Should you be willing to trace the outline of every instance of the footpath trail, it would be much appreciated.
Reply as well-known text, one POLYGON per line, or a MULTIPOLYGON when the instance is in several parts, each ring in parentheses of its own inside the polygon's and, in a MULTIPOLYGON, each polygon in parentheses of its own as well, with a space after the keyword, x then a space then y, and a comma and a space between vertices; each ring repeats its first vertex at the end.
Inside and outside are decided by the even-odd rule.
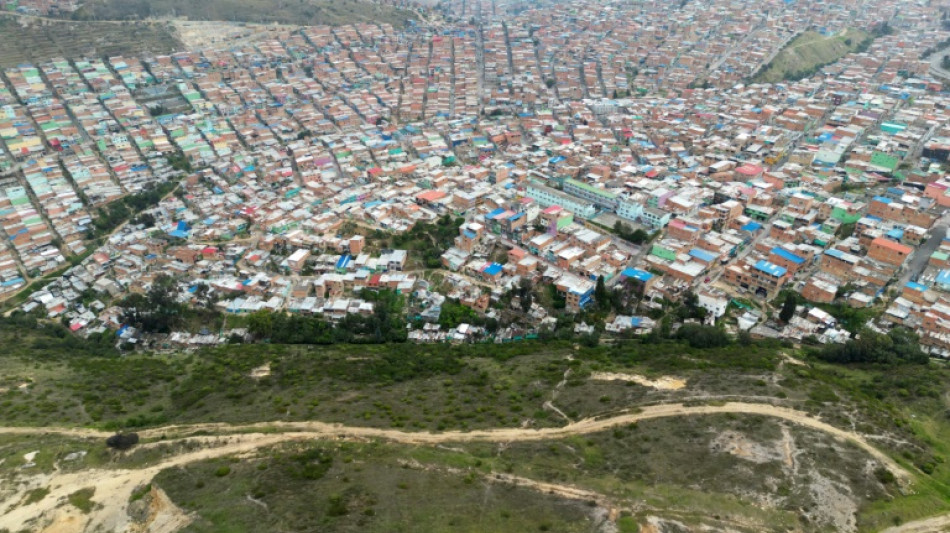
POLYGON ((938 516, 906 523, 898 526, 891 527, 884 530, 880 533, 927 533, 950 532, 950 514, 938 516))
MULTIPOLYGON (((162 470, 212 458, 252 452, 257 449, 282 443, 321 439, 382 439, 410 445, 432 445, 455 442, 519 442, 545 440, 594 433, 645 420, 670 417, 733 413, 773 417, 816 430, 853 443, 871 455, 904 482, 912 481, 913 475, 856 433, 838 428, 797 410, 761 403, 730 402, 720 405, 689 406, 681 404, 664 404, 644 407, 636 411, 600 418, 584 419, 561 427, 536 429, 504 428, 471 431, 411 432, 389 429, 340 425, 320 422, 272 422, 247 425, 205 424, 170 426, 143 431, 139 434, 146 439, 163 437, 162 443, 189 442, 206 446, 139 469, 101 469, 51 475, 48 483, 51 492, 42 500, 26 505, 16 505, 18 498, 10 498, 0 505, 0 528, 16 530, 36 519, 55 520, 63 512, 60 505, 69 494, 86 487, 95 487, 94 501, 102 505, 83 518, 86 522, 83 529, 91 530, 97 527, 109 531, 123 531, 128 525, 126 507, 131 493, 136 487, 147 483, 162 470), (208 432, 212 435, 193 435, 197 432, 208 432)), ((0 427, 0 435, 51 434, 90 438, 105 438, 110 434, 98 430, 44 427, 35 428, 0 427)), ((940 531, 940 529, 912 529, 913 524, 909 523, 889 533, 912 533, 920 531, 940 531)), ((949 516, 932 518, 934 524, 950 524, 949 516)))

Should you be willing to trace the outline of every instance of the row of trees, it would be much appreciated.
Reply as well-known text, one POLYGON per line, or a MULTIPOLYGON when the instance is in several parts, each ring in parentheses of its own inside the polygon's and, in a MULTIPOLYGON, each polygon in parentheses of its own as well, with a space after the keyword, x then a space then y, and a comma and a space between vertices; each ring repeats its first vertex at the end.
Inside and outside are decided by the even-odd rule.
POLYGON ((377 293, 366 291, 360 294, 363 298, 374 303, 374 312, 370 315, 347 314, 341 321, 334 323, 317 316, 296 315, 266 311, 259 311, 249 315, 248 324, 249 332, 257 339, 279 344, 313 344, 406 342, 407 338, 406 323, 403 317, 403 297, 390 290, 384 290, 377 293))
POLYGON ((107 234, 137 214, 156 205, 165 196, 176 188, 177 183, 169 181, 136 194, 129 195, 98 209, 92 223, 93 234, 86 237, 91 238, 107 234))
POLYGON ((415 225, 410 231, 392 236, 393 248, 412 250, 416 255, 421 257, 426 268, 441 268, 441 256, 447 249, 453 245, 455 238, 458 234, 458 228, 465 222, 461 217, 454 218, 446 213, 434 223, 421 222, 415 225))
POLYGON ((829 344, 814 352, 815 356, 827 362, 844 364, 861 363, 869 363, 893 365, 910 364, 926 364, 929 360, 929 356, 920 349, 919 338, 914 332, 904 328, 895 328, 884 334, 868 330, 862 331, 858 337, 854 338, 843 344, 829 344))
POLYGON ((154 280, 147 294, 132 293, 119 303, 124 310, 123 321, 128 324, 146 333, 169 333, 183 324, 185 316, 192 311, 188 306, 178 301, 177 283, 171 276, 161 275, 154 280))

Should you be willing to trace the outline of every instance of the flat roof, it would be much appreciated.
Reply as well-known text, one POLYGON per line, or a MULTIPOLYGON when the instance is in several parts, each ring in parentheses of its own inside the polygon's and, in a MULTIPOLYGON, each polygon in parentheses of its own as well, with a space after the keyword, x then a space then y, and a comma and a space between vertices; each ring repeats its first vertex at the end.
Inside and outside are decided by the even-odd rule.
POLYGON ((785 275, 787 271, 786 269, 782 267, 765 260, 759 260, 754 266, 754 268, 775 277, 781 277, 785 275))
POLYGON ((771 250, 771 253, 799 265, 804 263, 805 259, 780 247, 776 247, 771 250))
POLYGON ((621 273, 622 276, 635 279, 639 281, 644 282, 648 281, 654 277, 652 273, 642 270, 628 267, 624 269, 621 273))

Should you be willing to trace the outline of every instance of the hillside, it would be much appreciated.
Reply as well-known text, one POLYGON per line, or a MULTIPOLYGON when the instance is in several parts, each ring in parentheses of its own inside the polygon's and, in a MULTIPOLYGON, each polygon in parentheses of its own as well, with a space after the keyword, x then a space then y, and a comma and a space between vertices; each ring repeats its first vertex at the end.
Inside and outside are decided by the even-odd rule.
POLYGON ((2 15, 0 19, 0 68, 12 67, 25 62, 40 62, 56 57, 104 57, 127 54, 137 55, 166 53, 181 48, 181 44, 175 35, 174 29, 168 23, 155 23, 135 22, 131 29, 128 24, 108 22, 81 22, 2 15))
MULTIPOLYGON (((276 0, 204 0, 200 2, 177 0, 135 1, 121 0, 94 0, 71 14, 71 20, 16 15, 0 11, 0 69, 27 63, 38 63, 52 58, 105 57, 120 55, 165 54, 185 47, 171 19, 198 21, 223 21, 257 23, 281 23, 298 25, 338 25, 356 23, 386 23, 402 28, 408 20, 419 18, 415 13, 394 7, 362 0, 287 2, 276 0)), ((213 34, 215 28, 200 28, 192 33, 213 34)), ((221 35, 226 36, 232 27, 222 29, 221 35)))
POLYGON ((0 498, 0 530, 70 521, 108 529, 123 523, 173 522, 186 531, 240 531, 253 521, 273 530, 302 530, 317 524, 321 531, 637 531, 677 531, 700 527, 738 531, 873 531, 950 511, 946 406, 948 371, 941 363, 837 366, 777 344, 732 344, 701 349, 675 341, 585 347, 559 341, 492 346, 346 345, 321 346, 235 345, 189 354, 115 356, 108 340, 82 341, 53 326, 15 317, 0 324, 0 342, 13 347, 2 355, 0 416, 10 427, 0 428, 0 475, 14 490, 0 498), (108 450, 103 441, 116 429, 137 431, 143 442, 126 452, 108 450))
POLYGON ((94 0, 86 3, 71 16, 78 20, 138 20, 152 18, 184 18, 190 20, 226 21, 264 23, 279 23, 301 25, 335 25, 355 23, 388 23, 398 27, 404 26, 407 20, 417 18, 414 13, 394 7, 365 0, 310 0, 306 2, 277 0, 203 0, 199 2, 188 0, 94 0))
POLYGON ((867 47, 868 33, 854 29, 848 29, 842 33, 826 36, 814 31, 805 31, 789 42, 775 57, 772 61, 765 65, 754 78, 754 82, 768 82, 772 83, 790 80, 798 80, 809 76, 822 67, 835 62, 849 53, 859 50, 862 46, 867 47))

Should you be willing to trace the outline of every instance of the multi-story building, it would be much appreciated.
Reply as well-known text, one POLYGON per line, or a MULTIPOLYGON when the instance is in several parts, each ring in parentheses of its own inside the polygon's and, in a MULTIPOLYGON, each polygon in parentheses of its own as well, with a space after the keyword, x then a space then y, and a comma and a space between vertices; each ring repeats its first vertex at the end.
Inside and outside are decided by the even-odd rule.
POLYGON ((788 279, 788 271, 783 267, 774 264, 762 259, 752 265, 746 264, 732 265, 727 268, 724 273, 726 281, 744 289, 748 289, 757 293, 763 293, 767 296, 771 296, 778 292, 788 279))
POLYGON ((542 207, 559 206, 572 212, 576 215, 586 219, 592 218, 597 215, 597 210, 594 204, 558 190, 540 184, 533 181, 527 186, 527 195, 539 203, 542 207))
POLYGON ((564 192, 588 201, 592 203, 599 208, 611 211, 616 211, 619 203, 619 195, 605 189, 600 188, 572 179, 566 179, 563 186, 564 192))

